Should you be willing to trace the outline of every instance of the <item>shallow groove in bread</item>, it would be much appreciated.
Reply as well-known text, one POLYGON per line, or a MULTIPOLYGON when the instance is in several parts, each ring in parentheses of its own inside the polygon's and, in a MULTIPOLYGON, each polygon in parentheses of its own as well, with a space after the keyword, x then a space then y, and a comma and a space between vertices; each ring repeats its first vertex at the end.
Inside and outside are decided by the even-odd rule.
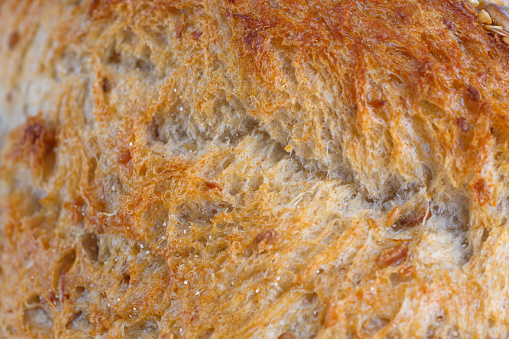
POLYGON ((51 337, 202 338, 277 337, 284 332, 300 337, 501 337, 507 333, 505 276, 507 191, 507 48, 484 31, 460 1, 250 1, 62 1, 7 2, 1 5, 0 43, 6 43, 14 29, 19 34, 12 48, 0 49, 0 59, 8 66, 0 70, 0 146, 2 150, 0 186, 0 337, 51 337))

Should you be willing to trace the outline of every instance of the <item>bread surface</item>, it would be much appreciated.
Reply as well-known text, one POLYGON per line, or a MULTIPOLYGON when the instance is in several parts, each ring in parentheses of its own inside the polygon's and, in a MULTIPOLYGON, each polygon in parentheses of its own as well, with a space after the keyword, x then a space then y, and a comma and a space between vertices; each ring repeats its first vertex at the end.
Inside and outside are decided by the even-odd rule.
POLYGON ((500 38, 485 31, 476 19, 477 9, 465 1, 447 0, 267 0, 192 1, 48 0, 6 0, 0 1, 0 280, 0 337, 11 338, 316 338, 504 338, 509 332, 509 226, 509 49, 500 38))

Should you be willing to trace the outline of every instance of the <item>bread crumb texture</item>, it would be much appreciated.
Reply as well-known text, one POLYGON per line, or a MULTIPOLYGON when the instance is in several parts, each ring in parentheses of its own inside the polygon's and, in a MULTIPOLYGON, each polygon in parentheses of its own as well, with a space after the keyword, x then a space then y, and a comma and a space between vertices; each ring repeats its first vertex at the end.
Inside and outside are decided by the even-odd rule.
POLYGON ((67 0, 5 0, 0 2, 0 193, 0 338, 506 338, 509 330, 509 227, 509 49, 499 38, 483 29, 476 18, 478 10, 464 0, 231 0, 227 1, 67 0))

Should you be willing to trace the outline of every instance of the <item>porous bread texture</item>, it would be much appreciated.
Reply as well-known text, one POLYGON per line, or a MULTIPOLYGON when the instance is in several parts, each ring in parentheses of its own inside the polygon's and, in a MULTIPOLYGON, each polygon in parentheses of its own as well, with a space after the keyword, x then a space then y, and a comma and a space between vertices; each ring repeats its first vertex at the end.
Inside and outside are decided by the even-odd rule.
POLYGON ((0 265, 0 336, 11 338, 275 338, 286 332, 301 338, 501 338, 508 335, 509 321, 506 310, 509 301, 508 160, 509 47, 485 31, 476 20, 476 9, 464 1, 307 0, 233 1, 5 0, 0 3, 0 137, 1 157, 0 265))

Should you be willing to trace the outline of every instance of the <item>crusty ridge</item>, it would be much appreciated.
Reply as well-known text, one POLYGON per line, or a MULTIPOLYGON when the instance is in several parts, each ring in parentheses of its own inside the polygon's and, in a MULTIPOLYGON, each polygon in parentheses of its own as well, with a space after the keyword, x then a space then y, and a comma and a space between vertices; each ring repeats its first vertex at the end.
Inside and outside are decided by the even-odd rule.
POLYGON ((0 254, 0 334, 10 337, 194 337, 199 338, 276 337, 286 331, 299 337, 501 337, 507 334, 506 303, 507 201, 507 47, 485 32, 475 20, 475 9, 463 1, 203 1, 6 1, 0 5, 2 39, 0 81, 0 139, 4 149, 1 166, 0 254))

